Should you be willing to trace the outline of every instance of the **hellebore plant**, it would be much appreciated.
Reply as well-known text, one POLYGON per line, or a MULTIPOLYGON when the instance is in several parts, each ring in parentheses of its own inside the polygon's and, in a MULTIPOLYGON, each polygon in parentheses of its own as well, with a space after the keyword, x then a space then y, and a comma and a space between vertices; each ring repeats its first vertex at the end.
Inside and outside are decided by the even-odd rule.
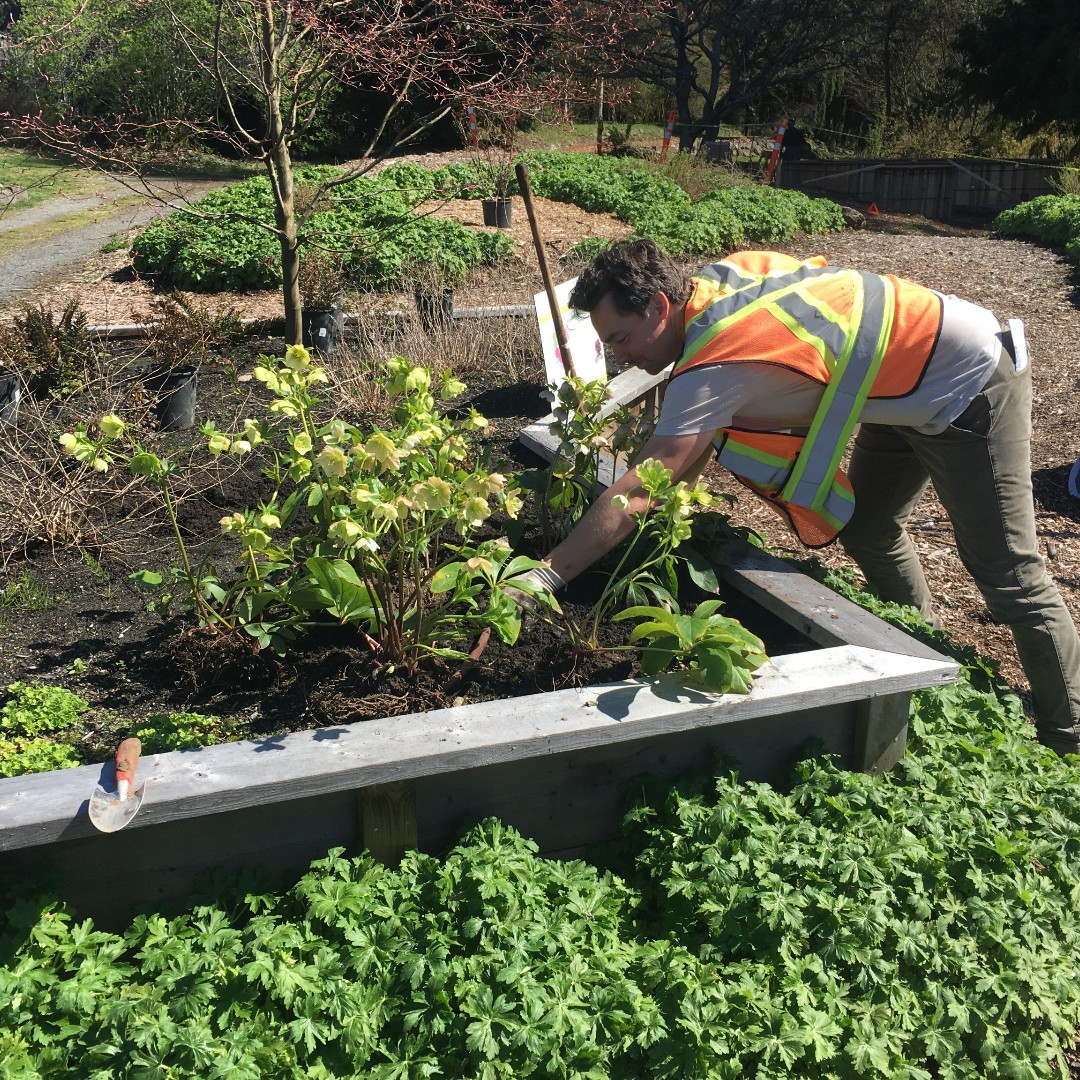
MULTIPOLYGON (((477 532, 497 507, 513 518, 522 504, 515 485, 474 452, 471 439, 489 423, 473 409, 461 420, 438 415, 434 390, 444 400, 460 395, 466 387, 445 371, 436 383, 431 372, 399 358, 390 361, 381 385, 392 400, 392 426, 365 431, 336 418, 320 425, 314 418, 315 386, 327 378, 303 347, 291 346, 283 359, 264 357, 253 373, 275 396, 269 408, 277 423, 245 421, 242 431, 229 434, 205 425, 210 454, 247 454, 258 447, 271 458, 266 473, 276 488, 264 504, 223 517, 220 531, 240 542, 243 573, 227 584, 209 570, 192 568, 180 538, 184 576, 200 623, 218 630, 241 628, 260 644, 284 653, 289 640, 312 623, 327 618, 356 626, 381 662, 414 668, 424 655, 467 657, 459 646, 488 625, 511 645, 520 632, 521 609, 503 590, 510 585, 531 595, 538 591, 516 579, 538 562, 512 555, 504 541, 473 542, 477 532)), ((94 441, 84 431, 64 437, 64 446, 94 468, 109 467, 114 424, 94 441)), ((137 451, 128 458, 133 470, 145 455, 137 451)), ((554 606, 547 594, 536 594, 539 603, 554 606)), ((144 571, 142 583, 156 584, 144 571)))
MULTIPOLYGON (((650 509, 635 515, 635 528, 617 550, 617 561, 610 573, 584 627, 568 624, 569 635, 576 646, 588 649, 599 649, 598 634, 600 625, 622 603, 640 604, 650 598, 667 608, 677 609, 676 548, 691 535, 691 515, 694 506, 707 507, 713 505, 713 497, 700 485, 690 486, 683 481, 673 484, 671 471, 651 457, 636 466, 637 475, 650 500, 650 509)), ((624 510, 629 505, 625 496, 613 496, 612 500, 624 510)))
POLYGON ((638 618, 647 619, 633 628, 630 643, 644 640, 646 644, 640 645, 642 669, 646 675, 656 675, 664 671, 675 661, 697 673, 705 687, 714 692, 749 693, 752 673, 768 660, 762 641, 736 621, 718 614, 723 601, 709 600, 698 605, 692 614, 686 615, 658 606, 636 606, 625 609, 614 616, 614 621, 638 618))
POLYGON ((606 383, 600 380, 590 382, 574 377, 548 388, 554 404, 550 432, 561 440, 556 455, 548 468, 522 476, 522 484, 533 491, 537 500, 545 545, 550 547, 565 537, 605 487, 600 475, 602 462, 608 459, 614 467, 621 461, 628 463, 640 451, 651 432, 652 423, 623 406, 605 410, 608 391, 606 383))

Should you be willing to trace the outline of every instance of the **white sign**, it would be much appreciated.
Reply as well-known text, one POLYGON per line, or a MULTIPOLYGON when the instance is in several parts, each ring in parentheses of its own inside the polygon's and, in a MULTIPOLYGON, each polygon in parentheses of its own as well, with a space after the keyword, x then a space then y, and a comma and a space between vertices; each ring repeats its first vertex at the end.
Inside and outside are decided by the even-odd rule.
MULTIPOLYGON (((558 300, 575 374, 586 382, 606 379, 606 367, 602 343, 593 328, 589 314, 574 312, 569 305, 569 296, 577 278, 555 285, 555 293, 558 300)), ((547 383, 560 385, 567 375, 556 334, 554 321, 546 292, 539 292, 534 298, 545 363, 547 383)))

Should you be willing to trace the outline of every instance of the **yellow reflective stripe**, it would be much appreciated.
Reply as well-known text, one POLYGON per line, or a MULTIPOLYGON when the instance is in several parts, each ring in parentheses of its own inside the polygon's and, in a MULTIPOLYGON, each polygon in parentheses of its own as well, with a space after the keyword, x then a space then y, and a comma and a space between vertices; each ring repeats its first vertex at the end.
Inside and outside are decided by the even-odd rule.
POLYGON ((716 460, 726 468, 760 486, 778 489, 783 483, 791 469, 792 461, 790 457, 772 454, 766 451, 726 438, 716 454, 716 460))
POLYGON ((823 505, 855 425, 884 358, 895 309, 895 294, 890 282, 876 275, 857 273, 852 328, 836 368, 832 374, 807 436, 805 445, 782 493, 784 498, 796 504, 817 510, 823 505))
POLYGON ((835 357, 832 351, 820 335, 815 334, 808 330, 798 317, 791 314, 783 307, 778 306, 772 314, 798 338, 806 344, 815 349, 829 372, 834 370, 836 362, 835 357))

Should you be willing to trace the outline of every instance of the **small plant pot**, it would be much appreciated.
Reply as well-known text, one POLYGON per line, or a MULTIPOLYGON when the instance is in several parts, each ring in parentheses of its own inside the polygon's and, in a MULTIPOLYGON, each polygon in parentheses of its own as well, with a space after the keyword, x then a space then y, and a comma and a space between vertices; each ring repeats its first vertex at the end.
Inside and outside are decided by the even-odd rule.
POLYGON ((493 226, 503 229, 511 228, 512 208, 512 200, 508 198, 489 198, 482 200, 483 221, 485 226, 493 226))
POLYGON ((21 398, 21 382, 18 374, 2 374, 0 378, 0 422, 14 424, 17 419, 18 406, 21 398))
POLYGON ((447 330, 452 326, 454 302, 454 289, 445 289, 431 291, 419 288, 414 288, 414 298, 421 325, 426 332, 432 333, 438 330, 447 330))
POLYGON ((301 316, 302 343, 304 347, 326 357, 332 353, 339 338, 342 324, 342 312, 339 306, 328 308, 302 308, 301 316))
POLYGON ((194 427, 197 390, 197 369, 193 367, 184 367, 165 371, 159 370, 149 372, 145 378, 145 385, 155 399, 154 410, 162 431, 179 431, 194 427))

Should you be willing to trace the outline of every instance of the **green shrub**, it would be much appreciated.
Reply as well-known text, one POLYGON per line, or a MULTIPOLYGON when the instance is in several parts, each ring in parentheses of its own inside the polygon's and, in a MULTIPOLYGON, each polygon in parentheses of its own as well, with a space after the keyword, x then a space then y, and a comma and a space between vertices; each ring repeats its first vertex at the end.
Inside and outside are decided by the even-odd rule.
MULTIPOLYGON (((799 230, 811 233, 844 228, 841 208, 827 199, 812 199, 799 192, 731 184, 724 170, 712 170, 716 185, 694 199, 681 187, 652 166, 635 160, 552 152, 527 155, 532 185, 536 194, 558 201, 571 202, 593 212, 609 213, 631 225, 637 235, 652 239, 671 255, 713 257, 747 244, 764 245, 792 237, 799 230)), ((701 176, 695 172, 695 191, 700 188, 701 176)))
POLYGON ((68 397, 85 389, 99 371, 100 361, 90 332, 87 315, 77 298, 67 303, 58 320, 46 305, 29 306, 14 318, 14 331, 5 337, 3 352, 7 354, 14 344, 14 352, 0 357, 0 362, 19 373, 30 394, 40 401, 68 397))
POLYGON ((1065 248, 1067 254, 1073 262, 1080 263, 1080 195, 1046 195, 1035 198, 1003 212, 994 219, 993 226, 1001 236, 1030 238, 1049 245, 1065 248))
MULTIPOLYGON (((470 231, 458 223, 432 217, 418 217, 412 210, 417 203, 433 196, 443 180, 433 171, 402 162, 373 177, 359 177, 330 189, 321 201, 332 208, 313 213, 302 229, 301 242, 342 254, 345 282, 355 287, 385 289, 399 286, 405 257, 445 249, 471 267, 508 259, 513 243, 504 233, 470 231)), ((132 245, 133 265, 138 272, 158 276, 180 290, 197 291, 275 287, 280 280, 280 247, 267 227, 273 220, 273 201, 267 180, 255 178, 208 195, 191 206, 192 213, 180 212, 144 228, 132 245)), ((331 166, 310 166, 296 170, 297 182, 311 188, 341 173, 331 166)))

